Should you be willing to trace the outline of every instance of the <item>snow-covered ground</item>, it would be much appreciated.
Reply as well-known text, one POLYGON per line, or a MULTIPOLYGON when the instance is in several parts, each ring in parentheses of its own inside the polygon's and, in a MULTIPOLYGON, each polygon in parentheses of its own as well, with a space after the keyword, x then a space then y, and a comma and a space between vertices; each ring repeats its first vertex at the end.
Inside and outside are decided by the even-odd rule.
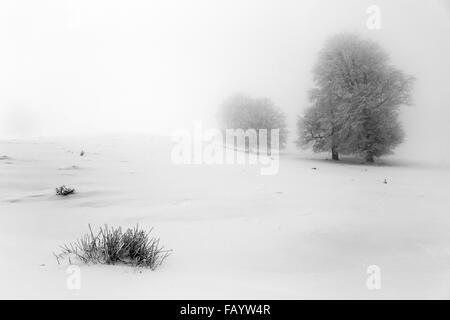
POLYGON ((0 298, 85 298, 216 299, 387 298, 450 298, 450 170, 444 166, 437 167, 415 164, 389 158, 381 165, 368 166, 353 162, 335 163, 323 160, 327 155, 310 156, 300 152, 290 152, 281 156, 279 174, 263 177, 256 165, 174 165, 170 158, 171 146, 165 138, 137 136, 99 136, 52 139, 12 140, 0 141, 0 298), (59 246, 72 241, 87 231, 89 222, 95 229, 101 225, 154 227, 154 233, 173 253, 157 271, 141 270, 123 266, 81 265, 81 290, 69 290, 67 286, 67 263, 59 265, 52 253, 59 251, 59 246), (367 290, 367 269, 372 264, 381 268, 381 290, 367 290), (56 197, 54 188, 63 184, 76 188, 77 194, 64 198, 56 197), (84 158, 79 155, 81 149, 86 151, 84 158))

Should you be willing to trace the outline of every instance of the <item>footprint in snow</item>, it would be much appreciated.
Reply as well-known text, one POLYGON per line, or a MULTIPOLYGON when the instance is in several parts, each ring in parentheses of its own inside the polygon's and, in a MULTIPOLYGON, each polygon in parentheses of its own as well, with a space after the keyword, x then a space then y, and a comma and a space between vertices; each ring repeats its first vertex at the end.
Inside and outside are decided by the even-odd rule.
POLYGON ((57 169, 59 170, 77 170, 81 169, 79 166, 73 165, 72 166, 60 168, 57 169))
POLYGON ((177 206, 184 205, 185 205, 191 202, 191 199, 178 199, 180 200, 176 200, 172 201, 172 204, 177 206))

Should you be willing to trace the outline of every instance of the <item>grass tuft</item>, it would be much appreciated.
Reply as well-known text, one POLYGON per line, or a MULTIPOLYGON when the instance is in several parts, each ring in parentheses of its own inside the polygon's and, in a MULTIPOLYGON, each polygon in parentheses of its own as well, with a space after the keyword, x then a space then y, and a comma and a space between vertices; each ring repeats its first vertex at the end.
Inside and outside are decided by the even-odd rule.
POLYGON ((66 187, 65 185, 62 186, 55 189, 58 196, 66 196, 74 193, 75 191, 75 189, 66 187))
POLYGON ((59 265, 61 259, 75 257, 84 263, 117 264, 123 264, 138 267, 144 267, 154 270, 161 265, 171 252, 171 250, 165 250, 160 244, 159 238, 150 237, 151 229, 147 232, 141 229, 137 226, 133 228, 129 228, 123 233, 121 227, 116 228, 105 226, 100 228, 99 232, 95 236, 89 224, 89 233, 87 233, 72 243, 62 246, 62 253, 55 255, 59 265))

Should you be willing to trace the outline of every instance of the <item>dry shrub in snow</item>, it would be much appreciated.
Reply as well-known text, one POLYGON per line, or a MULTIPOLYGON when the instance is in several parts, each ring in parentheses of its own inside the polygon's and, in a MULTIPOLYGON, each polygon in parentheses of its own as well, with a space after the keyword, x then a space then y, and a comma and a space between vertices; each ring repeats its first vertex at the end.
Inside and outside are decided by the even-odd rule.
POLYGON ((56 190, 56 194, 60 196, 66 196, 75 192, 75 189, 66 187, 65 185, 62 186, 55 189, 56 190))
POLYGON ((56 256, 59 264, 60 259, 67 257, 70 259, 74 257, 85 263, 116 264, 120 263, 137 267, 145 267, 154 270, 164 262, 165 258, 170 254, 171 250, 165 250, 160 244, 159 238, 155 238, 148 236, 152 230, 146 231, 142 230, 137 227, 129 228, 123 233, 121 227, 116 228, 107 226, 101 227, 97 235, 95 236, 89 224, 90 232, 84 235, 76 241, 68 245, 62 246, 63 252, 56 256))

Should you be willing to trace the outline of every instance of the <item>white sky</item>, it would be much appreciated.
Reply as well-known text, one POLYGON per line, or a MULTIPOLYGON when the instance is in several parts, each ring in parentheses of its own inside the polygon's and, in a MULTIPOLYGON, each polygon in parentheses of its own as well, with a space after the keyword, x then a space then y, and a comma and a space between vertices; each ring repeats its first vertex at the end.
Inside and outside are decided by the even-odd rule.
POLYGON ((141 0, 118 1, 114 0, 2 0, 0 6, 0 135, 53 135, 121 131, 138 131, 156 133, 168 133, 182 127, 191 128, 193 121, 199 119, 212 126, 218 105, 227 95, 238 91, 271 98, 288 114, 291 133, 290 139, 295 139, 295 119, 307 105, 307 90, 312 86, 311 69, 326 38, 338 32, 355 32, 379 41, 390 54, 394 64, 417 77, 415 106, 405 109, 403 118, 410 141, 437 141, 448 149, 450 145, 450 126, 446 123, 450 117, 450 0, 398 0, 376 1, 348 0, 240 0, 236 1, 194 0, 141 0), (374 4, 382 9, 382 30, 367 30, 367 7, 374 4))

